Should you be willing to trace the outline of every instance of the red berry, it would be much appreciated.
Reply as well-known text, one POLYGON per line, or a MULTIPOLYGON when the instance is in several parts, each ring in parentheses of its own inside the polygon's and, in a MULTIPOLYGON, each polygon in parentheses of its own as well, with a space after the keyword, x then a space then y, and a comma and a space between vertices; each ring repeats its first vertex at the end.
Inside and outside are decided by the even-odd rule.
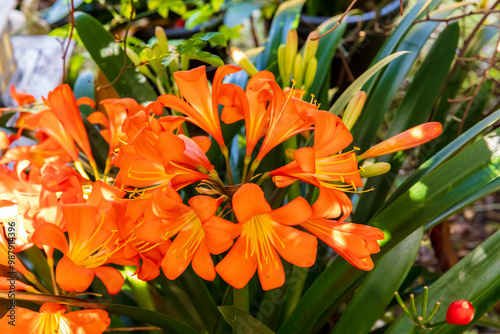
POLYGON ((474 309, 471 303, 465 300, 458 300, 451 303, 447 311, 446 317, 446 321, 450 324, 455 325, 465 325, 470 323, 474 317, 474 309))

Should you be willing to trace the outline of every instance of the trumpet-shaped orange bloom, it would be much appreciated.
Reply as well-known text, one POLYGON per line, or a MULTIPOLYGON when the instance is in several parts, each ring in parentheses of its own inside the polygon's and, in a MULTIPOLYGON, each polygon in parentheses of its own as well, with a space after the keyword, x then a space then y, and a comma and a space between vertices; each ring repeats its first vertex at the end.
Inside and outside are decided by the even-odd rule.
POLYGON ((68 231, 69 244, 61 228, 53 224, 43 224, 37 228, 32 238, 34 243, 40 246, 44 245, 53 247, 60 250, 64 255, 57 265, 56 272, 56 281, 62 289, 70 292, 74 291, 81 292, 85 291, 90 285, 95 275, 102 280, 110 294, 115 294, 120 291, 124 281, 122 274, 115 268, 103 266, 117 249, 118 238, 116 217, 122 208, 113 206, 107 211, 99 211, 95 205, 87 204, 64 204, 62 209, 68 231))
POLYGON ((12 333, 28 334, 101 334, 110 326, 110 319, 107 312, 103 310, 93 309, 75 311, 66 313, 67 307, 63 305, 55 303, 46 303, 41 306, 39 312, 32 311, 21 307, 15 307, 12 318, 9 311, 0 321, 0 332, 8 334, 12 333))
POLYGON ((145 220, 136 230, 137 237, 152 244, 161 242, 175 236, 162 261, 161 265, 166 277, 173 280, 183 273, 190 262, 194 270, 199 276, 207 280, 213 280, 216 276, 211 254, 219 254, 230 248, 234 239, 240 231, 238 226, 215 215, 220 202, 208 196, 194 196, 189 201, 189 206, 183 204, 180 196, 169 186, 165 194, 158 190, 151 196, 152 212, 158 219, 153 219, 146 214, 145 220))
POLYGON ((274 80, 274 76, 271 72, 265 71, 260 71, 251 78, 248 83, 245 91, 235 84, 225 84, 223 88, 224 93, 220 98, 220 103, 225 105, 221 115, 223 121, 228 124, 243 119, 245 120, 246 146, 246 155, 250 156, 258 142, 266 133, 269 124, 269 120, 271 109, 271 105, 268 106, 268 102, 272 99, 272 94, 269 85, 262 84, 263 80, 274 80))
POLYGON ((174 77, 180 92, 182 96, 185 100, 173 95, 162 95, 156 100, 164 106, 180 112, 186 115, 186 120, 196 125, 208 133, 217 141, 225 155, 228 153, 222 135, 218 109, 223 77, 242 70, 241 68, 231 65, 225 65, 218 68, 214 78, 211 93, 208 84, 205 66, 201 66, 192 70, 186 71, 175 72, 174 77))
POLYGON ((360 160, 379 156, 405 150, 425 143, 438 137, 442 132, 442 125, 438 122, 429 122, 414 127, 388 139, 374 146, 359 156, 360 160))
MULTIPOLYGON (((322 111, 314 111, 311 115, 315 125, 315 141, 313 147, 307 147, 299 149, 294 152, 295 161, 275 170, 270 173, 273 177, 274 183, 279 187, 286 187, 297 180, 301 180, 317 186, 327 187, 341 191, 354 191, 363 185, 359 172, 356 155, 354 152, 350 152, 339 154, 335 154, 349 145, 352 141, 352 137, 348 130, 338 117, 330 113, 322 111)), ((345 195, 337 194, 345 201, 345 195)))
POLYGON ((307 233, 291 227, 305 222, 310 216, 312 211, 307 201, 300 197, 278 209, 272 210, 270 206, 265 199, 264 194, 260 187, 254 184, 247 183, 242 185, 240 189, 233 196, 232 205, 236 216, 241 227, 241 234, 227 255, 216 267, 217 272, 228 283, 236 288, 244 287, 257 270, 263 289, 267 290, 279 287, 284 283, 285 277, 280 255, 289 262, 300 267, 309 267, 313 265, 316 259, 317 239, 313 236, 307 233))
MULTIPOLYGON (((274 80, 264 79, 259 82, 264 85, 269 85, 272 91, 271 109, 269 116, 269 123, 267 131, 261 147, 256 159, 257 161, 261 161, 266 154, 273 148, 281 143, 297 134, 310 129, 313 122, 311 119, 303 116, 309 110, 316 110, 317 106, 311 104, 293 97, 294 91, 290 91, 287 95, 274 80)), ((253 88, 258 90, 258 84, 256 83, 253 88)))
POLYGON ((82 98, 77 101, 69 85, 65 84, 57 87, 49 93, 47 99, 43 98, 44 103, 48 106, 54 115, 58 118, 61 123, 68 131, 81 149, 89 159, 93 161, 93 158, 87 134, 78 106, 82 104, 86 104, 94 107, 93 101, 87 98, 82 98))
POLYGON ((312 215, 306 222, 301 224, 302 227, 316 236, 328 245, 355 267, 365 270, 371 270, 374 265, 370 255, 379 252, 380 249, 377 240, 383 240, 385 236, 382 231, 374 227, 350 223, 344 223, 326 219, 338 216, 337 210, 332 199, 336 195, 334 190, 327 188, 320 188, 320 194, 317 200, 312 207, 312 215))

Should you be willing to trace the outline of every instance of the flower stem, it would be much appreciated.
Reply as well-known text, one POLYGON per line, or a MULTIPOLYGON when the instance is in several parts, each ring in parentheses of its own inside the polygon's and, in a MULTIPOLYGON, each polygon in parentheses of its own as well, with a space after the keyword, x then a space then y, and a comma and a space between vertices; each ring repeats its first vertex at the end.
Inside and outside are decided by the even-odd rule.
POLYGON ((38 289, 40 291, 45 294, 51 295, 49 294, 51 294, 49 290, 39 282, 36 278, 31 272, 28 272, 24 275, 27 280, 35 285, 38 289))
POLYGON ((55 295, 60 295, 60 292, 56 281, 54 269, 54 260, 52 256, 48 257, 47 258, 47 263, 49 267, 50 271, 50 273, 53 289, 55 295))
POLYGON ((233 179, 232 174, 231 167, 228 150, 226 146, 222 146, 221 149, 225 159, 226 165, 227 176, 229 185, 233 185, 233 179))

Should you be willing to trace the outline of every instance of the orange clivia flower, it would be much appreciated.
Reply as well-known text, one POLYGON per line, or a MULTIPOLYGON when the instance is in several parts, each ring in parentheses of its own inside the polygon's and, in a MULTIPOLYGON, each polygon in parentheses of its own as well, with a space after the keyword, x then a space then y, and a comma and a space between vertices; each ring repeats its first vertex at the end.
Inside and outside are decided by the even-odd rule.
POLYGON ((37 334, 51 334, 55 333, 64 334, 101 334, 110 326, 110 319, 106 311, 97 309, 91 309, 75 311, 66 313, 67 307, 60 304, 48 302, 42 305, 39 312, 32 311, 28 309, 20 307, 16 307, 8 312, 0 321, 0 330, 2 333, 37 334))
POLYGON ((112 206, 107 210, 98 211, 97 205, 86 204, 68 204, 62 205, 63 214, 65 219, 69 237, 69 244, 61 228, 53 224, 43 224, 37 228, 32 237, 33 242, 39 246, 46 245, 60 250, 64 255, 57 265, 56 270, 56 281, 62 289, 70 292, 74 291, 81 292, 85 291, 90 285, 95 275, 102 280, 110 294, 115 294, 120 291, 124 281, 122 274, 115 268, 103 266, 117 249, 118 238, 116 217, 122 208, 112 206))
POLYGON ((222 89, 225 94, 221 94, 219 102, 224 105, 221 115, 222 120, 228 124, 244 119, 245 121, 246 147, 246 156, 250 157, 255 147, 260 139, 265 136, 269 124, 269 120, 271 109, 271 105, 267 103, 272 99, 272 94, 269 85, 263 84, 264 80, 275 80, 274 76, 271 72, 265 71, 260 71, 251 78, 248 83, 245 91, 235 84, 225 84, 222 89))
POLYGON ((183 273, 187 267, 191 263, 194 271, 201 277, 207 280, 213 280, 216 275, 212 259, 210 254, 219 254, 230 248, 234 239, 240 232, 239 226, 232 223, 215 215, 221 201, 207 196, 195 196, 189 199, 189 206, 183 204, 180 196, 170 185, 165 192, 158 190, 151 195, 152 213, 158 218, 145 220, 136 230, 135 234, 140 239, 153 244, 162 242, 175 236, 162 261, 161 265, 166 277, 173 280, 183 273))
POLYGON ((289 262, 300 267, 309 267, 313 265, 316 259, 317 239, 313 236, 290 226, 305 223, 311 214, 311 208, 305 199, 299 197, 278 209, 273 210, 265 199, 263 190, 256 184, 247 183, 242 185, 238 191, 233 195, 232 205, 241 229, 240 236, 224 259, 216 266, 216 270, 225 281, 237 289, 245 286, 257 270, 263 289, 268 290, 282 286, 285 280, 285 275, 280 255, 289 262))
POLYGON ((309 115, 314 121, 315 127, 314 146, 301 148, 294 152, 295 161, 294 161, 269 173, 273 176, 274 183, 279 187, 285 187, 291 184, 297 180, 301 180, 315 185, 338 190, 337 197, 344 203, 350 202, 346 195, 340 192, 356 191, 357 187, 361 187, 363 184, 360 175, 356 155, 354 152, 350 152, 335 154, 347 147, 352 141, 352 136, 349 131, 337 116, 328 112, 322 111, 314 111, 309 115))
POLYGON ((173 95, 169 95, 165 94, 160 96, 157 101, 164 106, 180 112, 186 116, 186 120, 198 126, 212 136, 220 146, 224 155, 228 154, 222 135, 218 109, 223 77, 242 70, 241 68, 233 65, 223 65, 217 69, 214 79, 211 93, 208 84, 205 66, 201 66, 192 70, 175 72, 174 77, 180 93, 185 100, 173 95))
POLYGON ((438 137, 442 132, 442 125, 438 122, 429 122, 414 127, 403 132, 380 143, 371 148, 359 156, 359 160, 361 160, 379 156, 405 150, 425 143, 438 137))
POLYGON ((363 270, 371 270, 374 265, 369 255, 379 252, 380 249, 377 240, 383 240, 385 236, 382 231, 374 227, 358 224, 337 222, 326 218, 334 218, 339 215, 335 200, 337 191, 327 188, 320 188, 320 194, 317 200, 312 207, 312 216, 305 222, 300 225, 305 229, 315 235, 338 253, 354 266, 363 270))

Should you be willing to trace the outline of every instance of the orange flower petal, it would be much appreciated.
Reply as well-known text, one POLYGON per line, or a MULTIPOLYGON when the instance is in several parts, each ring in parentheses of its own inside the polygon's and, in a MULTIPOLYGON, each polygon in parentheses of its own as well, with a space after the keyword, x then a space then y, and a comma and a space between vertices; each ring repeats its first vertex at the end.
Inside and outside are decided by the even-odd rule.
POLYGON ((102 334, 109 326, 111 321, 109 317, 107 312, 103 310, 93 309, 89 309, 87 310, 83 310, 71 312, 64 315, 64 317, 70 321, 70 327, 74 333, 97 334, 102 334))
POLYGON ((266 291, 272 289, 277 288, 283 285, 285 281, 285 276, 283 267, 282 263, 278 254, 274 248, 270 248, 270 250, 273 254, 273 258, 275 259, 275 262, 271 261, 262 264, 262 268, 257 267, 259 277, 263 290, 266 291))
POLYGON ((121 289, 124 283, 124 278, 122 274, 117 269, 110 267, 97 267, 92 269, 97 277, 101 279, 105 286, 109 294, 114 295, 121 291, 121 289))
POLYGON ((316 163, 315 159, 316 155, 314 148, 310 147, 305 147, 303 148, 298 149, 294 152, 294 156, 296 161, 298 165, 305 173, 309 173, 314 174, 316 171, 316 163))
POLYGON ((202 278, 209 281, 214 281, 216 274, 212 259, 208 249, 205 241, 202 241, 199 246, 192 260, 192 266, 194 271, 202 278))
POLYGON ((200 219, 203 223, 209 220, 213 216, 214 216, 220 204, 213 198, 206 196, 198 195, 200 196, 194 196, 188 200, 189 205, 200 219))
POLYGON ((246 248, 246 238, 242 235, 236 242, 229 252, 222 261, 217 264, 216 269, 217 272, 225 282, 238 289, 242 288, 247 284, 254 274, 257 268, 257 257, 245 256, 246 248))
POLYGON ((7 334, 17 334, 32 333, 35 328, 37 327, 40 322, 42 317, 41 313, 32 311, 21 307, 15 307, 15 310, 9 310, 0 320, 0 332, 7 334), (14 321, 15 327, 8 323, 14 321))
POLYGON ((324 187, 320 187, 320 192, 318 198, 312 207, 313 211, 311 219, 320 218, 337 218, 342 215, 342 217, 338 220, 341 222, 347 218, 352 211, 353 206, 351 201, 348 196, 344 193, 337 190, 324 187))
POLYGON ((306 199, 299 197, 285 205, 281 207, 270 212, 269 215, 273 221, 286 225, 297 225, 302 223, 311 217, 312 210, 306 199))
POLYGON ((162 268, 165 275, 168 279, 173 280, 180 276, 185 270, 188 266, 194 256, 194 252, 190 253, 190 249, 184 248, 192 236, 192 229, 185 231, 181 231, 174 240, 168 250, 164 258, 161 263, 162 268))
POLYGON ((40 247, 41 245, 52 247, 60 250, 63 254, 67 254, 68 250, 68 243, 64 234, 60 228, 54 224, 50 223, 45 223, 39 226, 38 226, 33 235, 32 238, 33 243, 40 247))
POLYGON ((83 292, 89 287, 93 280, 94 276, 94 271, 77 265, 66 255, 58 262, 56 269, 56 280, 60 287, 64 290, 71 292, 75 291, 78 292, 83 292))
POLYGON ((271 208, 264 196, 264 192, 262 190, 257 184, 247 183, 242 185, 234 195, 232 203, 234 211, 239 222, 241 223, 245 223, 253 217, 257 215, 266 214, 271 212, 271 208))
POLYGON ((317 250, 317 239, 312 235, 288 226, 284 226, 276 224, 275 227, 276 236, 272 237, 274 246, 281 256, 287 261, 299 267, 310 267, 315 263, 317 250))

